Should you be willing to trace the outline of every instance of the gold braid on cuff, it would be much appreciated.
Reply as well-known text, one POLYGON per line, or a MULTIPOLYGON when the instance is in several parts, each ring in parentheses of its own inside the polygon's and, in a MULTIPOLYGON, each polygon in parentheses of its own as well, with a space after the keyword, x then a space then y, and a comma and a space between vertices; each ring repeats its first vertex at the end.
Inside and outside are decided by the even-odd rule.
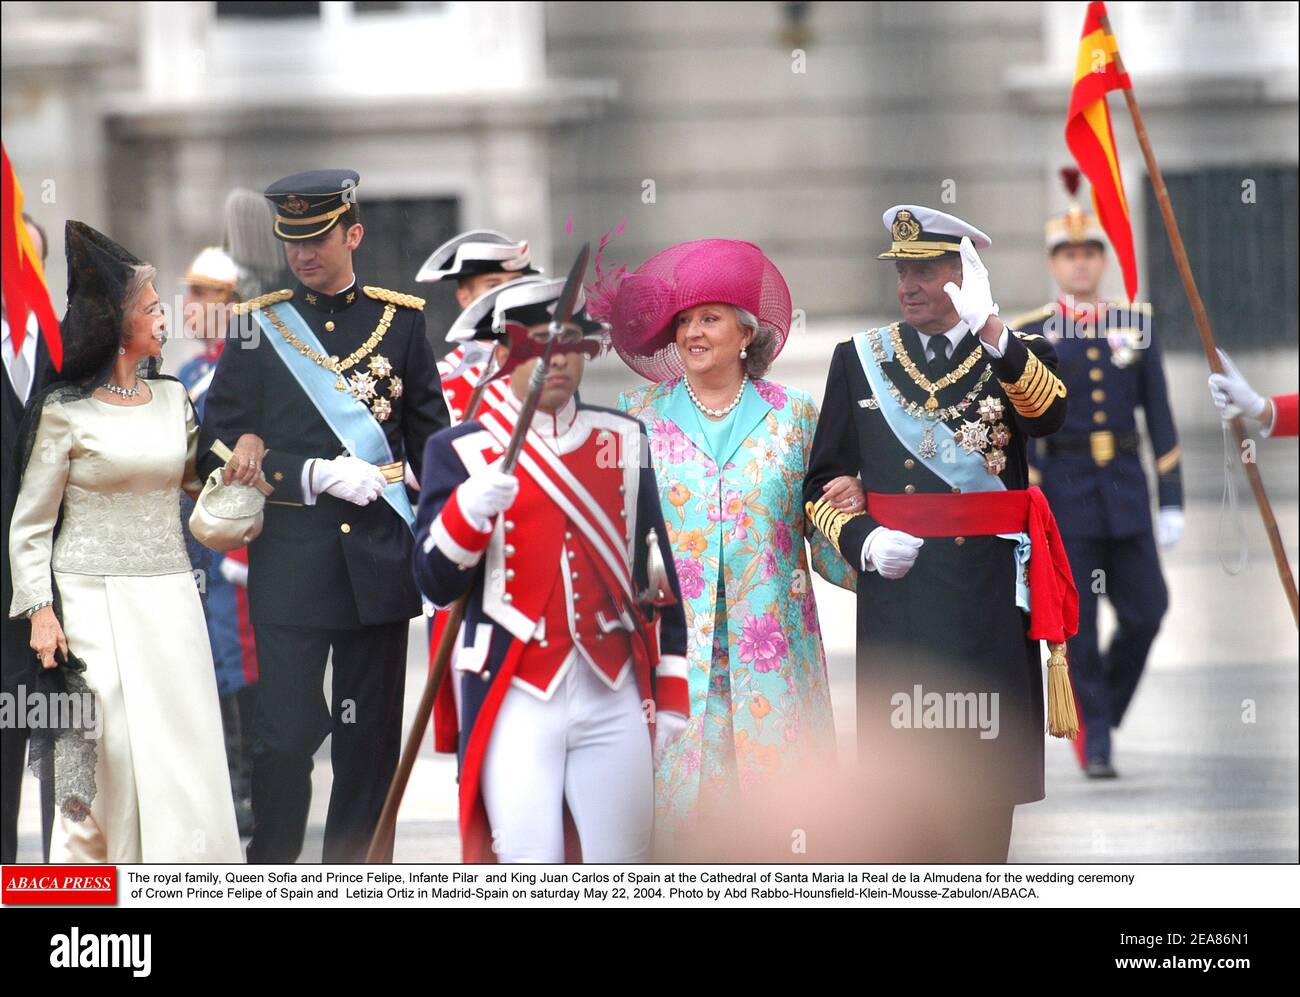
POLYGON ((806 514, 814 526, 838 549, 841 531, 851 519, 865 515, 865 512, 848 513, 838 510, 823 497, 815 502, 807 502, 805 508, 806 514))
POLYGON ((1024 418, 1038 418, 1046 412, 1056 398, 1066 398, 1067 390, 1064 383, 1030 351, 1021 377, 1014 384, 1000 382, 1017 412, 1024 418))

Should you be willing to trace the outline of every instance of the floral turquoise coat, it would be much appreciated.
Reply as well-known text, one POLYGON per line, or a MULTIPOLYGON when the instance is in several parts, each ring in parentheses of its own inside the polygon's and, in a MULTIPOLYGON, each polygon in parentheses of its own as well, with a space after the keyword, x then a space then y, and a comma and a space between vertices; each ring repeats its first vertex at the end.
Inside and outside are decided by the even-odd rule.
POLYGON ((785 777, 813 759, 834 757, 835 736, 827 671, 804 540, 810 539, 813 567, 833 584, 853 590, 857 574, 805 518, 801 492, 819 413, 808 394, 760 379, 746 386, 729 439, 714 454, 681 378, 622 393, 618 405, 645 424, 684 603, 687 626, 691 716, 686 733, 665 752, 656 772, 656 829, 669 833, 692 830, 700 788, 703 727, 712 661, 720 558, 723 574, 733 733, 738 783, 743 793, 772 776, 785 777))

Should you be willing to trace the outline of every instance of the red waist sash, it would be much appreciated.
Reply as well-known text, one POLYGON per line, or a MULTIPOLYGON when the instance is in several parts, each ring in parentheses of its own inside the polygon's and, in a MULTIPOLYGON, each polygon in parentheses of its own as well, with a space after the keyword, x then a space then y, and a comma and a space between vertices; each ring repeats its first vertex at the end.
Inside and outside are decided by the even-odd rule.
POLYGON ((920 537, 937 537, 1027 532, 1031 542, 1028 577, 1030 596, 1030 638, 1062 643, 1078 632, 1078 598, 1065 549, 1047 499, 1037 486, 1022 490, 963 493, 890 494, 870 492, 867 496, 867 513, 881 525, 920 537))

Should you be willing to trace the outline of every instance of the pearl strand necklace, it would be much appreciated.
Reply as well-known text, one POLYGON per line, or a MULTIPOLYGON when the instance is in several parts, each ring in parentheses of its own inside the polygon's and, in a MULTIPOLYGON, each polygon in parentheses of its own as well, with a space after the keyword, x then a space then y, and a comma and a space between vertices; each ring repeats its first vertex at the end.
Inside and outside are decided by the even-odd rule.
POLYGON ((741 400, 745 388, 748 382, 748 377, 747 373, 742 376, 742 382, 734 398, 725 408, 715 409, 705 406, 695 394, 688 377, 683 377, 688 395, 697 408, 705 414, 715 418, 724 417, 737 407, 741 400))

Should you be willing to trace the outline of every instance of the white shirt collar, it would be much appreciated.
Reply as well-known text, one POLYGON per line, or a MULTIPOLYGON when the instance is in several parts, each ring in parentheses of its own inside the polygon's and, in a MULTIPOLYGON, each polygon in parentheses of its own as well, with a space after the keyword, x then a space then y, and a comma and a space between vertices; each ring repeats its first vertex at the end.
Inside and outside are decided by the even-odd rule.
MULTIPOLYGON (((950 341, 952 349, 951 353, 955 354, 957 347, 969 331, 968 325, 963 321, 959 320, 957 324, 942 334, 950 341)), ((928 349, 928 345, 932 336, 918 331, 924 349, 928 349)))
MULTIPOLYGON (((558 411, 552 413, 539 410, 534 413, 531 427, 532 431, 542 438, 556 453, 563 454, 570 452, 582 444, 588 435, 589 428, 580 417, 581 413, 577 406, 575 400, 572 396, 558 411)), ((522 405, 512 392, 506 396, 516 415, 520 412, 522 405)))

